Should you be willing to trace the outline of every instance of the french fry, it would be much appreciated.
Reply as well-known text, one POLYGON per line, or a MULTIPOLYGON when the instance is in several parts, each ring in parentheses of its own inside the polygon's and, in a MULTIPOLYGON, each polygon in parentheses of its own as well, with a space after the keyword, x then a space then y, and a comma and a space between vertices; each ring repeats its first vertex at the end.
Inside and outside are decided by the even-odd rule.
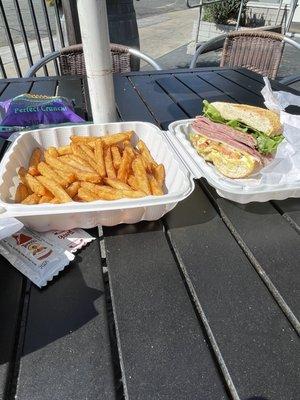
POLYGON ((130 175, 127 180, 127 181, 131 188, 137 191, 140 190, 139 186, 136 179, 134 175, 130 175))
POLYGON ((65 145, 67 146, 62 146, 57 148, 58 155, 60 156, 70 154, 72 154, 72 151, 70 145, 65 145))
POLYGON ((41 197, 36 194, 37 193, 33 193, 29 195, 21 202, 21 204, 25 204, 30 205, 38 204, 41 197))
POLYGON ((153 167, 152 171, 155 178, 160 188, 162 189, 165 179, 165 169, 163 165, 164 164, 160 164, 155 167, 153 167))
POLYGON ((131 190, 131 187, 125 183, 117 179, 111 178, 104 178, 104 181, 105 183, 113 188, 115 188, 121 190, 131 190))
POLYGON ((147 159, 149 163, 154 164, 152 165, 157 166, 158 165, 152 157, 150 152, 145 143, 141 140, 139 140, 136 146, 143 156, 143 157, 147 159))
POLYGON ((53 195, 50 196, 46 195, 44 196, 42 196, 39 201, 39 204, 48 203, 49 203, 53 200, 51 199, 54 199, 53 195))
POLYGON ((152 195, 157 196, 163 195, 163 191, 161 186, 159 185, 157 181, 153 175, 148 175, 148 179, 150 184, 152 195))
POLYGON ((132 160, 133 160, 132 156, 128 147, 125 147, 122 157, 120 166, 118 170, 117 177, 120 180, 126 183, 128 174, 129 174, 130 169, 132 160))
POLYGON ((133 198, 137 198, 144 197, 147 195, 142 191, 140 190, 137 191, 133 190, 122 190, 123 197, 133 198))
POLYGON ((87 182, 82 182, 81 185, 84 188, 91 191, 92 192, 96 195, 98 199, 109 200, 114 200, 119 199, 125 197, 123 193, 120 190, 106 186, 101 185, 97 185, 87 182))
POLYGON ((84 144, 79 144, 79 145, 81 148, 87 155, 90 160, 95 161, 95 156, 93 150, 87 145, 83 143, 84 144))
POLYGON ((138 185, 140 189, 148 195, 151 195, 151 190, 146 171, 142 161, 140 157, 138 157, 133 160, 132 165, 132 169, 138 185))
POLYGON ((74 198, 77 194, 80 187, 80 182, 78 181, 76 181, 72 183, 65 189, 68 194, 71 198, 74 198))
POLYGON ((114 168, 112 158, 111 149, 112 148, 108 147, 104 149, 104 160, 106 172, 108 178, 116 178, 116 173, 114 168))
POLYGON ((48 202, 55 204, 59 204, 60 202, 55 196, 53 199, 48 202))
POLYGON ((98 200, 98 198, 95 193, 85 188, 79 188, 78 193, 78 198, 86 202, 88 202, 98 200))
POLYGON ((18 187, 17 187, 15 195, 15 200, 14 198, 15 203, 21 203, 29 194, 27 186, 22 183, 19 183, 18 187))
MULTIPOLYGON (((116 146, 111 146, 111 150, 113 163, 115 170, 118 170, 120 166, 121 162, 121 156, 119 148, 116 146)), ((96 152, 96 147, 95 150, 96 152)))
POLYGON ((102 142, 104 146, 111 146, 125 140, 130 140, 133 134, 133 132, 131 131, 125 131, 127 132, 123 132, 111 135, 101 137, 102 142))
POLYGON ((28 173, 25 176, 25 178, 29 186, 32 191, 40 196, 42 196, 46 194, 46 190, 42 183, 38 180, 37 181, 37 177, 34 177, 28 173))
POLYGON ((65 163, 70 165, 70 166, 80 170, 96 173, 96 172, 93 168, 89 166, 87 162, 79 157, 73 155, 73 154, 71 155, 66 155, 59 157, 60 160, 65 163))
POLYGON ((42 152, 40 148, 35 148, 33 151, 31 156, 29 162, 28 172, 33 176, 38 175, 39 173, 37 169, 37 166, 40 161, 42 156, 42 152))
POLYGON ((53 157, 58 157, 59 154, 58 153, 57 149, 54 147, 50 147, 44 152, 46 153, 53 157))
POLYGON ((104 158, 103 145, 101 140, 96 140, 95 143, 95 149, 94 147, 95 155, 95 160, 98 166, 98 171, 101 177, 107 176, 106 175, 106 171, 105 167, 104 158))
MULTIPOLYGON (((48 153, 44 156, 46 157, 46 162, 59 173, 62 174, 74 174, 78 181, 79 180, 87 181, 96 183, 101 181, 101 180, 100 176, 96 173, 90 172, 86 172, 84 171, 71 166, 62 161, 58 158, 51 157, 48 153)), ((74 177, 73 182, 75 179, 74 177)))
POLYGON ((88 163, 100 176, 101 169, 99 169, 97 164, 94 159, 95 158, 91 158, 89 154, 86 151, 87 149, 92 152, 86 145, 82 144, 83 145, 79 145, 72 143, 71 142, 71 147, 73 154, 83 159, 88 162, 88 163))
POLYGON ((53 196, 57 198, 61 203, 72 201, 72 199, 62 187, 52 180, 46 177, 42 176, 38 176, 36 179, 53 194, 53 196))
POLYGON ((68 186, 69 182, 69 180, 64 178, 60 175, 53 169, 50 166, 44 162, 40 162, 37 167, 40 174, 48 178, 53 180, 59 184, 60 185, 64 187, 68 186))
POLYGON ((26 179, 26 175, 28 172, 24 167, 20 167, 18 171, 18 175, 20 180, 27 188, 29 192, 30 195, 32 192, 32 190, 30 188, 26 179))
POLYGON ((95 140, 95 137, 85 136, 80 136, 74 135, 70 137, 71 141, 74 143, 87 143, 91 142, 95 140))

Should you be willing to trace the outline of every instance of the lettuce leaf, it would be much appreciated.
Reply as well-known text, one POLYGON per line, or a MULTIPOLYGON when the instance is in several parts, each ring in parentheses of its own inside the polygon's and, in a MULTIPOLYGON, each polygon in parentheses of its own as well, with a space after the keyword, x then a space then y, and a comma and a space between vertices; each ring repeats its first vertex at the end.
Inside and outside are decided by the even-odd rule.
POLYGON ((223 118, 217 109, 213 106, 205 99, 203 102, 203 113, 205 117, 209 118, 213 122, 225 124, 235 129, 243 132, 248 133, 255 137, 257 141, 257 148, 260 153, 265 154, 270 154, 274 152, 277 148, 284 138, 282 134, 274 137, 270 137, 263 133, 250 127, 238 120, 232 120, 228 121, 223 118))

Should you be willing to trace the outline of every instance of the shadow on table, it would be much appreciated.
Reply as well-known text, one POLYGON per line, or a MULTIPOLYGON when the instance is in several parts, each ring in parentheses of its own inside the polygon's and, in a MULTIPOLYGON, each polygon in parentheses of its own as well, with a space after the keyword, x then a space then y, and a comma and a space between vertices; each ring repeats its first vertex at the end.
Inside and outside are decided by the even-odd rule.
POLYGON ((251 397, 244 400, 270 400, 268 398, 259 396, 255 396, 251 397))
POLYGON ((76 333, 76 341, 80 341, 84 336, 88 337, 91 325, 103 308, 99 299, 104 296, 104 290, 101 276, 100 263, 100 258, 98 244, 96 240, 84 249, 84 258, 79 253, 73 262, 42 290, 32 285, 30 294, 23 355, 44 347, 58 339, 66 336, 66 339, 61 341, 61 346, 71 343, 69 336, 75 331, 82 329, 82 333, 76 333))

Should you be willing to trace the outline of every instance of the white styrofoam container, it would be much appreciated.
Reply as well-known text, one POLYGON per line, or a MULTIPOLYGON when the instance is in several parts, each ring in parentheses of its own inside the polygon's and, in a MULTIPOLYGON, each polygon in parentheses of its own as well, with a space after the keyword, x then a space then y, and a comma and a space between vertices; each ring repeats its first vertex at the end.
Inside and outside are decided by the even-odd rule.
POLYGON ((118 123, 100 124, 96 125, 92 124, 68 126, 36 130, 25 132, 18 137, 4 156, 0 165, 0 218, 15 217, 27 226, 37 231, 48 231, 52 229, 71 229, 76 227, 89 228, 99 225, 111 226, 123 223, 134 223, 144 220, 156 220, 175 207, 177 203, 187 197, 194 190, 194 183, 191 175, 174 151, 162 132, 153 124, 141 122, 116 122, 118 123), (32 150, 36 147, 62 146, 68 144, 70 135, 95 136, 101 136, 129 130, 133 130, 135 134, 134 140, 142 139, 148 147, 155 160, 165 166, 166 172, 166 194, 162 196, 148 196, 138 199, 123 199, 111 201, 100 200, 88 203, 75 202, 62 204, 48 204, 32 205, 14 204, 13 201, 16 185, 18 181, 17 171, 20 166, 27 166, 32 150))
POLYGON ((187 119, 173 122, 168 126, 169 132, 167 137, 182 159, 186 166, 191 172, 195 179, 203 177, 215 188, 220 196, 236 202, 244 204, 251 202, 265 202, 271 200, 283 200, 292 197, 300 197, 300 179, 291 184, 274 185, 260 184, 256 186, 251 186, 247 184, 247 179, 230 179, 220 174, 212 164, 207 162, 200 156, 192 145, 188 137, 190 132, 189 126, 195 119, 187 119))

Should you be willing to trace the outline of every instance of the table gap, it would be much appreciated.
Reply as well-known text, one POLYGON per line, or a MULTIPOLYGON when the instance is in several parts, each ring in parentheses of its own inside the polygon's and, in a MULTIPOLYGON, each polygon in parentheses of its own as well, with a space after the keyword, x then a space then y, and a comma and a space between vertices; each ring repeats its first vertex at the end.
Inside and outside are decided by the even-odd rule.
POLYGON ((193 307, 195 314, 200 325, 211 355, 217 367, 221 379, 229 398, 233 400, 240 400, 240 399, 228 370, 223 358, 204 311, 198 298, 195 290, 183 263, 180 259, 180 255, 176 251, 176 246, 173 242, 168 226, 167 222, 163 220, 164 231, 167 243, 175 261, 180 274, 193 307))
POLYGON ((274 284, 256 258, 252 253, 250 249, 239 234, 230 220, 222 210, 218 204, 212 192, 214 192, 214 189, 209 187, 208 182, 204 183, 198 180, 197 182, 203 190, 211 202, 218 213, 221 217, 225 225, 229 231, 232 236, 238 244, 249 261, 267 288, 274 299, 277 303, 296 332, 300 335, 300 323, 299 321, 274 284))

